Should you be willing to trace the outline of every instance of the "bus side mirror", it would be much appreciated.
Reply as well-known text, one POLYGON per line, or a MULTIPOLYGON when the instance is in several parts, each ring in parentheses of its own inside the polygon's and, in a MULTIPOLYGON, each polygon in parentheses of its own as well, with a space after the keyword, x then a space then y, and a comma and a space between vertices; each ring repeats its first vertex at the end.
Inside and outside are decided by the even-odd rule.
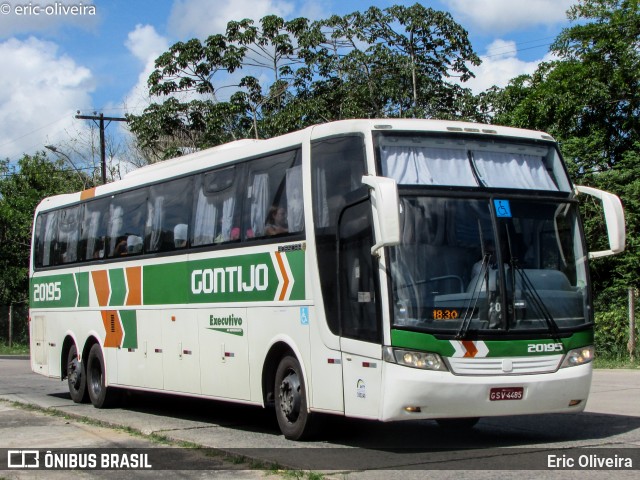
POLYGON ((376 255, 378 250, 386 246, 392 246, 400 244, 400 230, 399 197, 396 181, 392 178, 373 176, 363 176, 362 182, 371 189, 371 193, 373 212, 374 229, 376 238, 376 243, 372 246, 371 251, 372 255, 376 255))
POLYGON ((603 206, 609 241, 610 249, 601 251, 589 252, 589 258, 596 258, 616 254, 624 251, 626 234, 623 208, 620 199, 615 195, 595 188, 583 186, 575 186, 576 192, 586 194, 592 196, 601 200, 603 206))

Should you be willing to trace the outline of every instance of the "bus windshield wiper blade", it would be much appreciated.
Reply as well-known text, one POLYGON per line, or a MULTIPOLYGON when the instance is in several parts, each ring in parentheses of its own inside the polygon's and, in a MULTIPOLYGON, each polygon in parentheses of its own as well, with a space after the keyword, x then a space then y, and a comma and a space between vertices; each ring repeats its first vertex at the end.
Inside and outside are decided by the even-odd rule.
POLYGON ((456 338, 461 339, 465 337, 471 324, 472 317, 477 305, 481 290, 482 283, 486 281, 486 277, 489 265, 490 254, 485 254, 482 262, 480 271, 476 278, 473 290, 465 308, 464 314, 461 325, 456 335, 456 338))
POLYGON ((511 266, 520 276, 524 288, 533 304, 537 309, 546 322, 551 334, 555 336, 559 335, 560 331, 556 322, 541 298, 536 289, 523 268, 517 266, 516 262, 512 262, 511 266))

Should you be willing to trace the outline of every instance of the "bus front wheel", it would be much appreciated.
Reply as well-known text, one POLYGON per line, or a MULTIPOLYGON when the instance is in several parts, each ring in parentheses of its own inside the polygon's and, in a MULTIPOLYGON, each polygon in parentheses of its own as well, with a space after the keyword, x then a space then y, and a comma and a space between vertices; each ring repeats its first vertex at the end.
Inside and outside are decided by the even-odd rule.
POLYGON ((68 352, 66 373, 70 395, 72 399, 75 403, 82 403, 86 402, 87 398, 86 373, 83 362, 79 359, 76 345, 74 343, 68 352))
POLYGON ((286 356, 281 360, 275 375, 275 402, 277 421, 282 432, 287 439, 294 440, 301 440, 309 437, 312 432, 312 416, 307 410, 306 390, 300 365, 296 358, 291 356, 286 356))
POLYGON ((113 405, 116 400, 117 392, 112 388, 106 387, 106 373, 104 359, 99 344, 94 344, 91 348, 88 357, 86 372, 88 393, 92 404, 97 408, 107 408, 113 405))

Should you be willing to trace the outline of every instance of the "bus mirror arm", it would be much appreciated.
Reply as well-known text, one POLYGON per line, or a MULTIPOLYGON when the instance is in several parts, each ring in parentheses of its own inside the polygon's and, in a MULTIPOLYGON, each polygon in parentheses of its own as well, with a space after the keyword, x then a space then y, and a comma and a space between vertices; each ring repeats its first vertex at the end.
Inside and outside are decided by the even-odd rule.
POLYGON ((592 187, 582 186, 575 186, 575 189, 578 194, 583 193, 592 196, 601 200, 603 206, 609 241, 610 249, 593 252, 589 252, 589 258, 595 258, 607 256, 619 253, 624 251, 626 238, 624 214, 622 204, 618 196, 592 187))
POLYGON ((370 189, 373 209, 373 215, 374 229, 376 238, 375 243, 371 249, 372 255, 379 255, 379 250, 384 247, 398 245, 400 242, 400 227, 399 198, 397 185, 395 180, 391 178, 365 175, 362 179, 363 184, 367 185, 370 189))

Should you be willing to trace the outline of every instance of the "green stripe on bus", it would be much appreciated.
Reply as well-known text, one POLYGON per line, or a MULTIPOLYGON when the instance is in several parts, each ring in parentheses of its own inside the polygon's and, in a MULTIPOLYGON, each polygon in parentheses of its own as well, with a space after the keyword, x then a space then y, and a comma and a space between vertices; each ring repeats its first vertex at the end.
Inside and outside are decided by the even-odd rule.
POLYGON ((291 299, 301 300, 305 298, 305 256, 304 251, 294 251, 285 253, 291 269, 292 274, 295 280, 291 294, 291 299))
POLYGON ((109 270, 109 277, 111 294, 109 302, 109 306, 120 306, 124 305, 126 294, 126 284, 125 280, 124 269, 113 269, 109 270))
POLYGON ((78 290, 77 307, 89 307, 89 272, 81 272, 75 274, 76 282, 78 290))
POLYGON ((122 344, 122 348, 130 348, 134 349, 138 347, 137 332, 137 316, 135 310, 120 310, 119 312, 122 323, 124 334, 124 336, 122 344))
MULTIPOLYGON (((412 349, 437 353, 446 357, 452 357, 456 351, 451 341, 457 340, 437 339, 434 335, 423 333, 392 329, 391 333, 392 347, 412 349)), ((529 356, 538 355, 549 355, 546 350, 542 348, 532 352, 530 348, 531 345, 541 345, 558 343, 557 339, 534 339, 516 340, 511 339, 507 340, 483 340, 488 350, 487 357, 529 356)), ((565 351, 593 344, 594 339, 593 330, 589 329, 581 332, 577 332, 569 337, 560 339, 565 351)))

